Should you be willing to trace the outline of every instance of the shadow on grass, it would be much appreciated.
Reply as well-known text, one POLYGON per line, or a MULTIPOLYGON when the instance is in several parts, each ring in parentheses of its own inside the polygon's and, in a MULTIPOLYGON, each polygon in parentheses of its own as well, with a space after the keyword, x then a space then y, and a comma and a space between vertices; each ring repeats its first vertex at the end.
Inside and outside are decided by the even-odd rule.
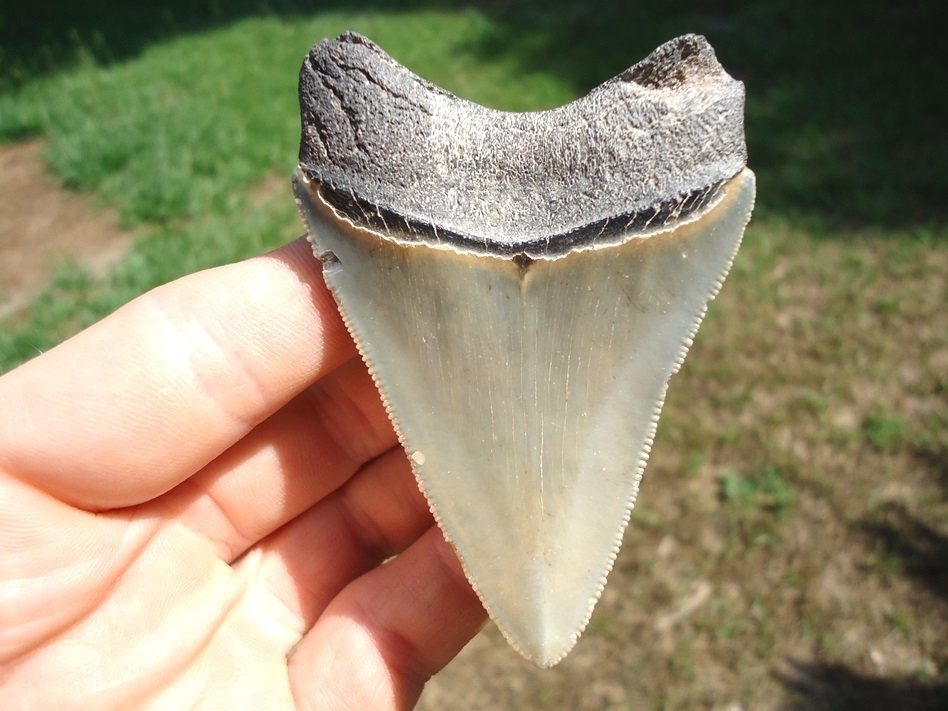
MULTIPOLYGON (((788 667, 774 675, 795 697, 786 709, 813 709, 817 711, 842 711, 850 709, 877 711, 896 709, 911 711, 924 711, 948 708, 948 685, 943 667, 948 659, 935 659, 936 665, 941 665, 941 678, 923 679, 924 670, 919 670, 919 676, 893 677, 876 677, 863 675, 839 664, 790 662, 788 667)), ((902 505, 890 504, 883 507, 862 523, 861 527, 877 557, 876 567, 885 575, 898 575, 910 577, 948 603, 948 537, 913 516, 902 505)))
POLYGON ((871 540, 870 545, 880 563, 881 568, 894 574, 909 576, 932 591, 948 605, 948 536, 915 517, 902 505, 891 503, 882 507, 861 525, 862 530, 871 540))
POLYGON ((55 69, 83 54, 105 63, 131 57, 147 45, 176 34, 201 31, 250 16, 268 14, 287 18, 334 10, 406 11, 412 9, 474 7, 494 20, 497 31, 470 50, 486 57, 504 54, 515 58, 524 71, 547 71, 569 80, 580 94, 638 60, 662 42, 684 32, 707 34, 727 69, 746 82, 748 90, 747 129, 751 165, 759 175, 759 214, 779 214, 812 231, 826 233, 839 228, 904 228, 941 239, 948 216, 948 172, 948 133, 942 129, 948 113, 948 94, 941 89, 942 4, 915 0, 897 4, 878 0, 779 0, 653 3, 612 0, 581 4, 570 0, 405 0, 327 0, 318 4, 296 0, 206 0, 202 2, 166 0, 158 8, 107 0, 89 4, 51 0, 45 3, 12 3, 0 13, 0 91, 55 69))
POLYGON ((913 678, 876 678, 860 675, 842 666, 829 664, 806 664, 792 663, 790 671, 781 673, 776 676, 796 697, 793 703, 786 706, 787 711, 794 709, 804 709, 816 711, 848 711, 852 709, 863 711, 889 711, 895 709, 902 711, 934 711, 948 708, 948 684, 928 684, 913 678))

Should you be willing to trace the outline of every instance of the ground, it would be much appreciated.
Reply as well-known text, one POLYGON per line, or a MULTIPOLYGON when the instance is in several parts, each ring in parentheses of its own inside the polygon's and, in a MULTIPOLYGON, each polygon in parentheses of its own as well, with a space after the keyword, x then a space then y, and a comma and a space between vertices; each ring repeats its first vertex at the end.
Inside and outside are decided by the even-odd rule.
POLYGON ((92 197, 65 190, 48 172, 42 158, 43 144, 40 140, 0 146, 0 193, 3 197, 3 208, 0 212, 0 318, 19 310, 29 303, 31 297, 48 282, 58 265, 69 260, 83 264, 95 272, 101 272, 120 257, 131 243, 131 233, 120 228, 115 212, 95 209, 92 197))

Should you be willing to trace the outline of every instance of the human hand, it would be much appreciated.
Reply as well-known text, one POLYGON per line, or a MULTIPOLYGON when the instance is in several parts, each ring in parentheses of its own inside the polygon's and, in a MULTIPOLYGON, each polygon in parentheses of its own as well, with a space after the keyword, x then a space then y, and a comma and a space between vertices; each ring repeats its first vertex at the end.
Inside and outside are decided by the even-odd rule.
POLYGON ((293 709, 398 709, 413 707, 427 678, 447 663, 484 623, 485 614, 427 509, 370 378, 342 324, 305 239, 266 256, 193 275, 152 291, 58 347, 0 378, 0 698, 4 709, 293 709))

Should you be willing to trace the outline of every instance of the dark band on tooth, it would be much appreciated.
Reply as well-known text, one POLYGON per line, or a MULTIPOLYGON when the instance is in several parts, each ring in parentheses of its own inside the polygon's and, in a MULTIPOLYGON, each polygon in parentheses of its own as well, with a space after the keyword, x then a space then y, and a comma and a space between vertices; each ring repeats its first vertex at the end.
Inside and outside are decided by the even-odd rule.
POLYGON ((577 249, 614 244, 627 238, 630 232, 646 234, 671 227, 694 216, 715 203, 722 195, 721 182, 661 201, 654 206, 632 213, 627 213, 605 218, 558 233, 539 238, 519 241, 503 241, 453 230, 422 219, 408 217, 358 198, 352 193, 318 181, 315 176, 307 175, 316 186, 325 202, 340 216, 361 227, 406 241, 430 244, 447 243, 476 252, 499 257, 528 256, 533 259, 558 257, 577 249))

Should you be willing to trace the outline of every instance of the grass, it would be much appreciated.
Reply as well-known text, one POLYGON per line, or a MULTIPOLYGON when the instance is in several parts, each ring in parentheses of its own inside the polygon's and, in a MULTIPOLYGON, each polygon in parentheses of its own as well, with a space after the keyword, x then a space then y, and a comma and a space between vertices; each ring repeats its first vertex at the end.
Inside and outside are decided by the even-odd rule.
POLYGON ((886 452, 896 451, 903 443, 907 435, 908 425, 905 419, 898 415, 888 415, 879 411, 873 411, 866 416, 863 422, 863 431, 870 442, 881 451, 886 452))
POLYGON ((734 472, 726 472, 722 481, 722 491, 725 501, 747 510, 761 510, 779 515, 791 506, 795 500, 792 489, 776 467, 766 466, 760 472, 746 477, 734 472))
POLYGON ((247 257, 290 240, 302 231, 287 187, 276 199, 259 200, 260 186, 287 180, 297 151, 296 76, 301 58, 314 41, 349 28, 364 32, 416 72, 470 99, 500 108, 523 110, 560 104, 610 76, 676 33, 707 33, 726 68, 747 83, 750 163, 759 176, 759 203, 737 262, 669 395, 643 489, 619 559, 588 633, 564 665, 543 674, 518 665, 493 631, 478 639, 429 691, 424 708, 778 708, 891 707, 938 708, 948 693, 948 503, 948 292, 948 244, 946 94, 939 87, 938 4, 797 0, 673 4, 538 2, 323 3, 318 13, 294 2, 167 3, 160 12, 101 2, 90 8, 54 1, 41 7, 22 2, 0 12, 0 141, 44 136, 48 160, 60 181, 114 207, 140 238, 126 258, 102 279, 66 263, 27 313, 0 325, 0 371, 12 368, 149 288, 198 269, 247 257), (684 600, 701 580, 712 584, 711 600, 669 632, 657 633, 651 623, 684 600))

